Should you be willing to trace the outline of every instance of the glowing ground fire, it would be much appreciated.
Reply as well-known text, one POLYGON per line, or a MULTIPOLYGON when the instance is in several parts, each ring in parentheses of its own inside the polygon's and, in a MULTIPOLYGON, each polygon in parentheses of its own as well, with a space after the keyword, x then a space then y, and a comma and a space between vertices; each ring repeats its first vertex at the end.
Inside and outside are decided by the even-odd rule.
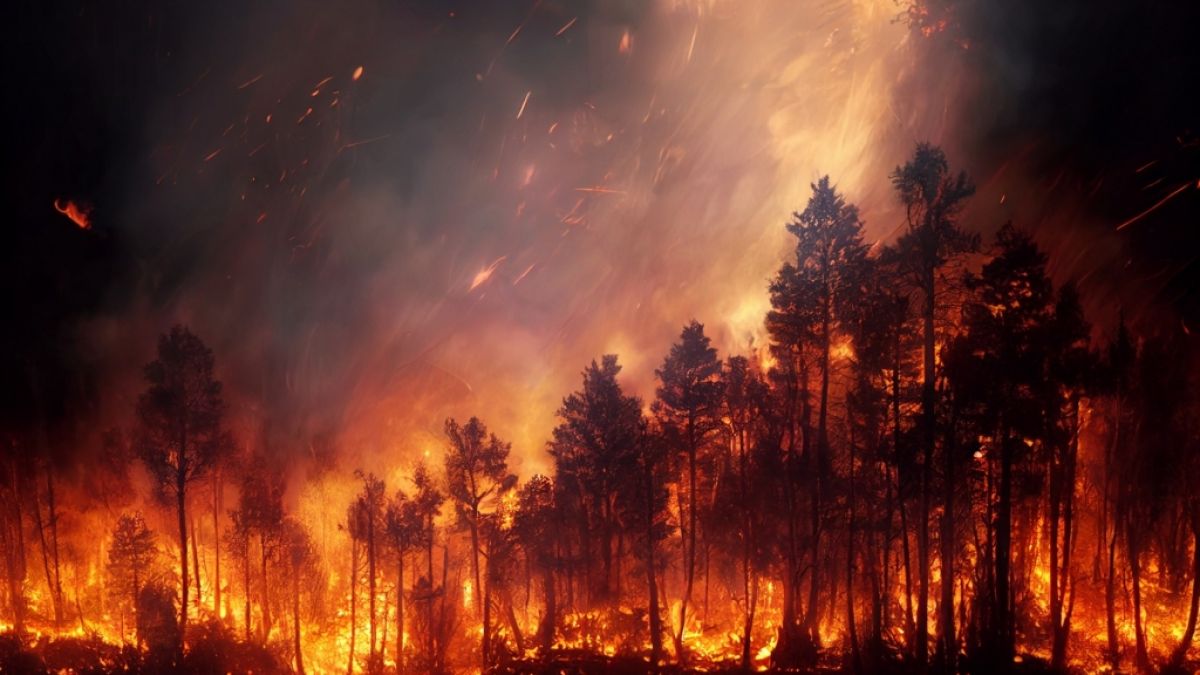
POLYGON ((481 3, 264 0, 229 14, 139 0, 110 7, 56 0, 29 16, 40 63, 17 77, 33 123, 19 126, 16 224, 1 250, 9 321, 0 341, 0 673, 699 673, 1182 673, 1200 670, 1200 500, 1193 493, 1200 476, 1200 274, 1191 226, 1200 214, 1200 158, 1190 89, 1141 61, 1194 73, 1198 8, 1131 9, 1114 0, 1066 0, 1053 13, 1029 0, 539 0, 481 3))

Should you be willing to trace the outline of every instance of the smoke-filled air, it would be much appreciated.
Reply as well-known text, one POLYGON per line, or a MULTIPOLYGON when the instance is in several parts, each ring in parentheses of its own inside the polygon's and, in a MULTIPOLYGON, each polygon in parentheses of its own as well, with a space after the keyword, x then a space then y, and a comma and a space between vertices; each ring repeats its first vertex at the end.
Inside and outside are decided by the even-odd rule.
POLYGON ((1184 2, 993 0, 266 0, 196 3, 46 1, 11 10, 8 144, 10 208, 0 249, 0 673, 736 673, 1191 673, 1200 668, 1200 337, 1200 94, 1200 8, 1184 2))

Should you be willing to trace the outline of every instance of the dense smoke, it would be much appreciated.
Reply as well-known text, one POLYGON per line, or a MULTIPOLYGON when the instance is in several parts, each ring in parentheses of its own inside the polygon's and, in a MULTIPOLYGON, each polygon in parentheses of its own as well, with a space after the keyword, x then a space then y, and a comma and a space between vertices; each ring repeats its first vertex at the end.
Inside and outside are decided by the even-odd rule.
POLYGON ((376 3, 260 2, 237 8, 157 5, 41 7, 31 29, 25 124, 12 130, 30 163, 19 176, 17 222, 6 243, 5 280, 19 325, 5 337, 6 408, 20 420, 87 419, 76 441, 60 442, 64 455, 89 444, 103 426, 125 425, 157 333, 185 321, 216 351, 239 439, 276 457, 319 459, 326 438, 350 466, 414 457, 433 448, 444 417, 478 414, 514 445, 524 475, 547 468, 543 448, 557 404, 589 359, 618 352, 631 391, 651 395, 654 368, 681 325, 693 317, 705 322, 723 352, 747 352, 761 342, 766 282, 786 252, 785 219, 803 204, 810 183, 826 172, 863 212, 870 238, 887 241, 901 224, 886 176, 921 139, 941 144, 981 187, 966 223, 987 235, 1007 219, 1031 230, 1050 249, 1057 280, 1081 279, 1102 328, 1118 303, 1194 314, 1186 215, 1197 213, 1194 187, 1119 233, 1114 228, 1200 176, 1190 134, 1196 113, 1185 81, 1197 63, 1182 48, 1195 8, 1114 3, 937 2, 911 7, 891 1, 697 2, 376 3), (61 196, 92 204, 95 228, 80 231, 50 207, 61 196))

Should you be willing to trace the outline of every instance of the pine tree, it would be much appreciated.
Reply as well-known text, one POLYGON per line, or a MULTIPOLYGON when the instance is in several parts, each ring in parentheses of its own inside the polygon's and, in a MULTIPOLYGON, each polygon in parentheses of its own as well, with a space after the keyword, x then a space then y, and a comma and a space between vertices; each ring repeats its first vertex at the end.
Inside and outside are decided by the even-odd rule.
POLYGON ((478 418, 472 417, 464 426, 451 419, 445 422, 445 434, 451 445, 445 459, 448 493, 455 505, 460 525, 470 533, 475 596, 482 624, 481 665, 486 669, 490 663, 491 621, 490 582, 485 585, 481 557, 491 553, 484 550, 483 536, 484 520, 494 514, 503 493, 515 485, 516 477, 508 473, 507 462, 510 446, 488 432, 486 427, 478 418))
POLYGON ((146 366, 144 374, 148 386, 139 399, 137 407, 139 430, 137 445, 141 457, 155 481, 158 494, 164 501, 174 501, 178 519, 180 556, 180 609, 178 653, 182 654, 186 632, 189 601, 187 500, 188 488, 207 474, 220 448, 228 442, 221 428, 221 420, 224 409, 220 382, 214 378, 214 360, 211 350, 185 327, 176 325, 158 341, 157 359, 146 366))
POLYGON ((652 410, 662 439, 686 464, 686 480, 679 478, 676 493, 681 501, 686 498, 687 508, 680 507, 681 543, 684 583, 674 641, 677 655, 681 661, 686 659, 683 637, 687 623, 687 611, 692 597, 697 557, 698 504, 702 495, 699 463, 709 458, 703 456, 720 428, 720 361, 700 323, 693 321, 683 329, 679 341, 673 345, 663 364, 656 372, 659 382, 652 410))
MULTIPOLYGON (((155 535, 147 526, 141 513, 122 514, 115 527, 108 553, 107 569, 111 579, 110 583, 114 593, 123 599, 134 612, 135 622, 139 596, 144 585, 149 581, 158 553, 155 535)), ((138 635, 138 643, 140 647, 142 636, 138 635)))

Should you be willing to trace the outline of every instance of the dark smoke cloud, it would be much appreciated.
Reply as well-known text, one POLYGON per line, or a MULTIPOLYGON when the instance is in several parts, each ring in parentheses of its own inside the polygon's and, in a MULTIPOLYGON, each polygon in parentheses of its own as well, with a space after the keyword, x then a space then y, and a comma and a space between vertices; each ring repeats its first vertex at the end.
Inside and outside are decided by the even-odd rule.
POLYGON ((924 63, 932 71, 961 73, 963 95, 955 109, 954 142, 982 180, 997 175, 991 194, 1008 190, 1009 208, 991 218, 1009 217, 1034 230, 1053 254, 1059 280, 1083 280, 1095 319, 1112 324, 1117 306, 1149 325, 1200 321, 1200 269, 1196 264, 1196 235, 1192 226, 1200 216, 1200 95, 1190 83, 1200 66, 1195 30, 1200 23, 1200 5, 1190 2, 1145 2, 931 0, 923 25, 932 26, 942 19, 946 28, 934 35, 924 63), (1116 229, 1185 184, 1188 188, 1153 212, 1116 233, 1116 229))

